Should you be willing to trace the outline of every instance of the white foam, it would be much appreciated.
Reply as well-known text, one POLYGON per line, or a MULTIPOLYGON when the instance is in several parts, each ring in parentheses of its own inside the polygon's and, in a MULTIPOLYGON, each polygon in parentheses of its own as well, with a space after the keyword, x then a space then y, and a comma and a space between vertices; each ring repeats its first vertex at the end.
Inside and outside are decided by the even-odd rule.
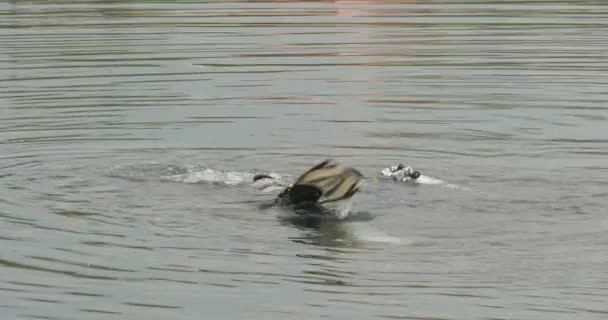
POLYGON ((186 169, 184 173, 165 175, 161 179, 169 181, 194 184, 199 183, 222 184, 232 186, 247 184, 251 184, 255 188, 263 192, 275 192, 284 189, 287 184, 281 180, 281 176, 276 173, 267 174, 275 179, 263 179, 253 182, 254 174, 249 172, 229 171, 224 171, 207 168, 192 167, 186 169))
POLYGON ((437 179, 429 176, 423 175, 421 175, 417 180, 416 178, 416 182, 422 184, 436 185, 439 184, 445 184, 446 182, 440 179, 437 179))
POLYGON ((421 175, 416 179, 411 178, 411 176, 415 171, 412 167, 400 165, 398 166, 393 166, 385 168, 381 170, 381 175, 387 177, 393 178, 393 180, 403 182, 411 182, 419 184, 432 185, 442 185, 446 187, 454 189, 469 190, 469 189, 465 187, 461 187, 454 184, 450 184, 440 179, 439 179, 424 175, 421 175))
POLYGON ((344 219, 350 214, 352 207, 352 202, 353 204, 352 197, 348 199, 334 202, 326 204, 325 205, 326 209, 327 207, 337 219, 344 219))
POLYGON ((462 190, 471 191, 469 188, 456 185, 456 184, 447 183, 446 181, 428 176, 424 175, 421 175, 417 180, 416 178, 416 183, 431 185, 441 185, 448 188, 454 189, 458 189, 462 190))
POLYGON ((165 176, 161 179, 178 182, 189 183, 219 183, 229 185, 235 185, 252 182, 253 177, 253 173, 230 171, 226 172, 207 168, 203 169, 195 168, 188 168, 186 173, 165 176))
POLYGON ((381 232, 377 230, 373 230, 366 225, 361 223, 351 223, 352 229, 351 229, 355 236, 359 241, 370 243, 376 243, 399 244, 409 244, 413 241, 401 239, 381 232))

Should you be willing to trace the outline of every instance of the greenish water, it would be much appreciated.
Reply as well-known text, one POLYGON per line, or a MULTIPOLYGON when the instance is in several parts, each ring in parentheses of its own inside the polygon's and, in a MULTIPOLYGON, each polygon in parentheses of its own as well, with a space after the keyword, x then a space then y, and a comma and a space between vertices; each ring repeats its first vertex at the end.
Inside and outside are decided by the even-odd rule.
POLYGON ((608 6, 602 1, 435 1, 229 2, 113 1, 9 1, 0 3, 0 315, 2 319, 483 319, 605 319, 608 313, 608 200, 608 6), (281 218, 289 212, 278 208, 261 210, 257 202, 274 197, 251 188, 246 181, 253 172, 276 172, 291 178, 325 157, 359 168, 369 179, 363 191, 354 198, 353 211, 371 216, 370 220, 306 226, 281 218), (402 185, 374 179, 382 168, 402 162, 421 170, 425 178, 419 185, 402 185))

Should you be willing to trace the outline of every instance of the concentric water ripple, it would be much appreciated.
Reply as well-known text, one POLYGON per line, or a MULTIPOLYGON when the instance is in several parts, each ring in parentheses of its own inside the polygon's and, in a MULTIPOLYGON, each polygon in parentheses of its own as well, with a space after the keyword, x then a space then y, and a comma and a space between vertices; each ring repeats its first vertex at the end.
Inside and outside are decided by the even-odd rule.
POLYGON ((601 1, 292 1, 284 2, 38 1, 0 2, 0 251, 0 313, 3 319, 413 319, 605 319, 608 312, 607 236, 607 197, 608 7, 601 1), (275 195, 251 189, 247 181, 254 173, 273 172, 290 179, 326 157, 357 167, 366 175, 366 188, 354 198, 353 211, 367 218, 340 223, 328 221, 313 225, 286 218, 287 209, 259 207, 275 195), (401 162, 420 169, 426 179, 417 184, 401 185, 377 179, 380 169, 401 162))

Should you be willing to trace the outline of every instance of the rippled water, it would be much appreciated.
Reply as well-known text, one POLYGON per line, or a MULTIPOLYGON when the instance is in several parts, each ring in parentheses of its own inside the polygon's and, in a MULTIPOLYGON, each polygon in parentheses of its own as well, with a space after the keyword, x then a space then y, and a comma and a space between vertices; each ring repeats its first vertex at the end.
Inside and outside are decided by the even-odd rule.
POLYGON ((0 3, 0 313, 3 319, 411 319, 605 319, 608 315, 608 220, 606 213, 608 191, 608 6, 602 1, 400 1, 266 2, 54 1, 10 1, 0 3), (364 191, 355 197, 352 210, 371 219, 311 226, 284 218, 286 209, 262 209, 258 204, 274 197, 251 188, 247 182, 253 173, 271 171, 291 178, 325 157, 359 168, 368 178, 364 191), (403 162, 424 172, 425 184, 401 185, 375 179, 383 167, 403 162))

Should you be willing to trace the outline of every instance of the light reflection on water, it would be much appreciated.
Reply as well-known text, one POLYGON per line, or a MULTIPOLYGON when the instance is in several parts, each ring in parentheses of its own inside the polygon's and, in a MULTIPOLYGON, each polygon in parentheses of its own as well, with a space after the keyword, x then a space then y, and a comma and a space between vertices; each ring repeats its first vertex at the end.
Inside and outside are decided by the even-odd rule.
POLYGON ((606 312, 606 185, 606 136, 607 6, 597 1, 550 2, 427 1, 221 2, 76 1, 72 2, 14 1, 0 3, 0 269, 0 313, 8 318, 83 319, 123 318, 150 319, 332 318, 339 319, 603 319, 606 312), (353 210, 370 218, 342 223, 285 219, 285 209, 258 207, 273 196, 258 193, 241 182, 233 185, 197 180, 205 169, 244 173, 275 172, 292 178, 318 160, 332 157, 360 169, 369 178, 365 190, 356 196, 353 210), (399 186, 374 179, 381 168, 399 162, 410 164, 437 183, 399 186))

